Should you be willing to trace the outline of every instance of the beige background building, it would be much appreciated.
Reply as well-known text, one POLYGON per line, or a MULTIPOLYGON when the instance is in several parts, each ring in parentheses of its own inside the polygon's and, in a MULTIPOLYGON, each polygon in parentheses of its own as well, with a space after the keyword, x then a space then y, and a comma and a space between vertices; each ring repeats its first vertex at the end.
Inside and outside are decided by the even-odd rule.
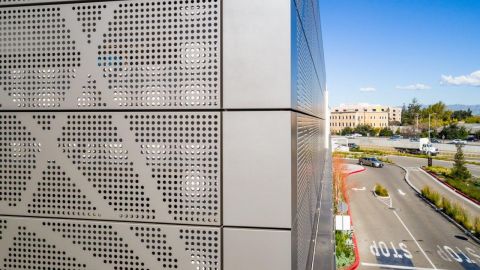
POLYGON ((336 133, 347 127, 354 128, 359 125, 369 125, 375 128, 380 128, 389 127, 391 122, 401 122, 401 113, 402 109, 392 107, 376 105, 358 104, 360 105, 342 105, 331 110, 330 120, 331 132, 336 133))

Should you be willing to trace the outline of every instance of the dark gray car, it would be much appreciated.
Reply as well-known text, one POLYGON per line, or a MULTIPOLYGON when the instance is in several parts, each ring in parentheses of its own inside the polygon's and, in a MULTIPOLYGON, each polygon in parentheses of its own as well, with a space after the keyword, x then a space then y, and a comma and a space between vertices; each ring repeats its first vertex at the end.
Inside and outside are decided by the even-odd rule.
POLYGON ((376 158, 374 157, 364 157, 359 159, 359 163, 360 165, 371 166, 377 168, 382 168, 384 165, 385 164, 376 158))

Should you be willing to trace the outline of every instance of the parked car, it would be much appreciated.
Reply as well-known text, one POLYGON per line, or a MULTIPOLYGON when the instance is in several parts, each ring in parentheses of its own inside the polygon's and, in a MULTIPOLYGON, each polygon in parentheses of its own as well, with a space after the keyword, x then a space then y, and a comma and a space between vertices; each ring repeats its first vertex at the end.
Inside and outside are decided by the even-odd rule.
POLYGON ((470 136, 467 138, 467 142, 477 142, 480 140, 478 139, 474 136, 470 136))
POLYGON ((455 139, 452 141, 452 144, 466 145, 464 144, 468 143, 464 140, 459 139, 455 139))
POLYGON ((418 142, 421 140, 417 137, 412 137, 411 139, 410 137, 410 142, 418 142))
POLYGON ((355 143, 348 143, 348 148, 349 146, 350 151, 355 151, 360 149, 359 145, 358 145, 355 143))
POLYGON ((396 141, 403 139, 403 136, 399 135, 395 135, 389 138, 391 139, 389 140, 396 141))
POLYGON ((364 157, 359 159, 359 165, 371 166, 376 168, 380 168, 384 167, 384 163, 377 159, 378 158, 372 157, 364 157))
POLYGON ((441 143, 441 141, 439 139, 435 138, 431 138, 430 142, 431 140, 431 143, 441 143))

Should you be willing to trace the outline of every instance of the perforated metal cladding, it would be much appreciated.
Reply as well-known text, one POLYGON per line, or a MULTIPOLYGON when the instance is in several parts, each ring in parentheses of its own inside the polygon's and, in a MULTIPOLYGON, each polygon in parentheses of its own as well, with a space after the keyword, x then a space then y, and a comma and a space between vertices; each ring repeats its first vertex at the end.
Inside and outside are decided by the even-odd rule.
POLYGON ((292 68, 292 89, 296 97, 294 106, 300 111, 320 117, 325 117, 325 108, 322 108, 324 96, 323 93, 326 89, 325 82, 325 69, 324 65, 323 52, 318 3, 315 1, 305 0, 292 0, 292 8, 296 16, 293 18, 292 29, 292 68))
POLYGON ((202 113, 190 114, 182 113, 180 114, 137 114, 125 116, 129 121, 130 129, 135 134, 136 142, 140 143, 141 153, 145 157, 147 166, 151 168, 152 178, 156 180, 158 190, 162 193, 163 201, 168 204, 169 214, 173 215, 175 221, 186 222, 219 223, 220 214, 219 210, 220 192, 220 113, 202 113))
POLYGON ((319 119, 300 114, 296 114, 297 126, 297 192, 296 213, 294 225, 294 231, 297 241, 297 269, 306 269, 310 246, 311 241, 313 236, 315 223, 314 219, 317 206, 319 191, 318 189, 319 185, 321 172, 320 155, 320 127, 321 123, 319 119))
POLYGON ((220 108, 221 93, 220 84, 220 50, 221 46, 220 29, 221 0, 200 0, 156 1, 136 0, 78 4, 47 5, 39 7, 9 7, 0 9, 0 29, 4 35, 0 42, 0 107, 9 110, 20 108, 28 110, 69 109, 79 109, 98 110, 112 108, 173 108, 177 109, 220 108))
POLYGON ((0 30, 2 34, 0 49, 0 85, 7 94, 14 107, 31 109, 40 108, 57 108, 61 107, 72 86, 72 80, 75 76, 76 70, 80 65, 80 54, 63 18, 59 7, 36 7, 26 9, 14 8, 0 9, 0 30))
POLYGON ((320 97, 322 91, 309 47, 302 28, 300 24, 300 21, 297 17, 297 27, 296 46, 297 54, 296 63, 292 63, 296 66, 296 72, 295 76, 296 80, 296 106, 302 111, 314 115, 319 115, 320 97))
POLYGON ((3 238, 3 231, 7 229, 7 221, 3 219, 0 219, 0 240, 4 239, 3 238))
POLYGON ((46 219, 4 218, 8 223, 9 236, 0 240, 0 269, 52 269, 59 270, 82 269, 95 270, 99 269, 114 270, 169 270, 173 269, 198 270, 202 269, 219 270, 221 258, 220 249, 220 229, 181 226, 136 224, 107 222, 100 222, 46 219), (192 245, 195 250, 195 257, 192 256, 192 245))
POLYGON ((219 260, 219 255, 220 249, 219 242, 220 234, 218 231, 197 229, 193 228, 187 229, 180 229, 180 237, 181 241, 184 241, 185 249, 186 252, 190 253, 191 259, 191 264, 196 265, 198 270, 202 269, 219 269, 220 265, 219 260))
POLYGON ((46 239, 38 237, 35 232, 28 231, 26 227, 22 226, 19 226, 15 235, 13 238, 13 244, 8 250, 8 256, 4 257, 3 266, 7 269, 38 269, 61 270, 75 270, 86 269, 86 265, 82 263, 78 262, 76 258, 68 256, 66 252, 49 243, 46 239))
POLYGON ((97 31, 97 21, 100 21, 102 18, 102 10, 108 7, 104 4, 96 4, 98 5, 92 4, 94 5, 87 5, 73 6, 72 8, 76 13, 77 17, 77 21, 81 23, 82 27, 82 31, 86 34, 87 39, 87 43, 91 43, 91 39, 92 35, 97 31))
POLYGON ((15 115, 8 114, 0 115, 0 206, 15 207, 18 203, 22 201, 22 196, 27 188, 27 186, 32 179, 32 172, 36 167, 38 154, 41 150, 40 145, 37 141, 22 123, 15 115))
POLYGON ((187 108, 219 108, 220 61, 219 22, 220 0, 180 0, 175 2, 167 1, 134 2, 120 4, 115 10, 113 20, 108 23, 108 32, 103 35, 103 42, 98 49, 98 65, 103 68, 104 75, 108 80, 108 89, 113 92, 115 100, 119 106, 163 107, 172 108, 182 107, 187 108))
POLYGON ((150 207, 150 200, 145 193, 145 187, 141 184, 133 162, 129 160, 128 151, 124 146, 123 140, 118 133, 116 125, 112 121, 113 116, 108 114, 73 114, 67 116, 67 121, 66 125, 62 127, 62 135, 58 140, 58 146, 81 172, 82 171, 92 185, 103 197, 113 209, 116 212, 121 212, 120 217, 130 219, 155 219, 155 210, 150 207))
POLYGON ((41 126, 43 130, 51 130, 51 125, 53 120, 54 121, 56 116, 54 115, 56 114, 42 114, 40 115, 34 115, 32 116, 35 121, 36 119, 36 123, 41 126))
POLYGON ((2 207, 1 214, 119 220, 148 221, 188 224, 219 225, 221 218, 220 206, 221 114, 216 112, 128 113, 117 112, 101 113, 69 113, 65 112, 47 113, 0 113, 0 159, 5 162, 0 162, 0 204, 12 207, 2 207))
POLYGON ((34 4, 39 3, 47 3, 62 2, 77 1, 75 0, 0 0, 0 6, 11 5, 34 4))
POLYGON ((96 212, 96 208, 81 189, 79 189, 76 185, 59 166, 57 166, 55 161, 47 161, 48 164, 46 168, 42 173, 43 174, 42 179, 37 182, 37 187, 33 195, 32 202, 28 204, 28 208, 27 212, 30 214, 39 214, 43 216, 48 216, 52 215, 59 216, 79 216, 81 217, 96 216, 100 215, 96 212))

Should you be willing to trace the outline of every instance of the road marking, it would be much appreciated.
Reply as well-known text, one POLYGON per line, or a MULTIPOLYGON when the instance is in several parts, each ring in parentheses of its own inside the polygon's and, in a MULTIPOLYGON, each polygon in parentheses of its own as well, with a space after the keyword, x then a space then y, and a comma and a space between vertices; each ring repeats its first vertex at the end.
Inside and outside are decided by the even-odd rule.
MULTIPOLYGON (((436 267, 427 255, 413 235, 403 221, 394 209, 393 212, 397 218, 403 226, 410 236, 414 241, 423 254, 426 258, 433 268, 433 269, 437 269, 436 267)), ((414 267, 413 269, 415 269, 414 267)))
POLYGON ((383 264, 367 263, 363 263, 362 261, 361 265, 363 266, 370 267, 376 267, 393 269, 397 269, 414 270, 429 270, 438 269, 436 268, 427 268, 415 267, 407 266, 391 265, 383 264))
POLYGON ((399 194, 403 196, 407 195, 405 194, 407 193, 405 193, 400 189, 398 189, 399 194))
POLYGON ((357 191, 365 191, 366 189, 366 187, 361 187, 363 188, 352 188, 352 190, 357 191))
MULTIPOLYGON (((450 188, 446 186, 445 185, 440 183, 440 186, 442 186, 442 188, 446 190, 460 198, 464 201, 477 208, 480 208, 480 205, 478 205, 475 203, 467 199, 450 188)), ((419 170, 423 173, 436 182, 438 182, 440 181, 436 179, 432 176, 423 170, 419 170)))

